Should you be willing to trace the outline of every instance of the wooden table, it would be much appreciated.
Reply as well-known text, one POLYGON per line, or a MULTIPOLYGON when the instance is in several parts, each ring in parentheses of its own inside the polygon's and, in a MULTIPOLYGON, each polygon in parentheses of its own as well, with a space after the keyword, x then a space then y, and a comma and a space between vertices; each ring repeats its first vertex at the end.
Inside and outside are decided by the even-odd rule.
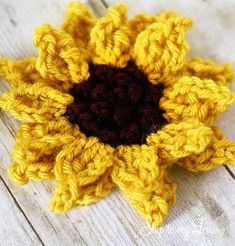
MULTIPOLYGON (((49 211, 48 206, 55 183, 51 182, 31 182, 25 186, 21 187, 12 182, 7 175, 7 167, 10 162, 10 153, 14 144, 14 138, 19 123, 8 114, 0 112, 0 245, 140 245, 180 245, 188 242, 192 245, 235 245, 235 202, 234 183, 235 175, 234 169, 223 166, 208 173, 193 174, 179 168, 175 167, 173 171, 173 176, 178 184, 177 201, 163 227, 158 231, 150 230, 139 216, 130 206, 122 194, 117 189, 108 197, 97 203, 88 207, 74 210, 66 214, 54 214, 49 211)), ((67 0, 0 0, 0 55, 8 56, 17 59, 33 55, 35 50, 32 44, 32 33, 34 28, 44 22, 50 22, 58 26, 62 19, 67 0)), ((125 1, 130 7, 130 15, 145 10, 156 11, 150 7, 155 1, 125 1)), ((233 107, 232 113, 223 115, 223 120, 219 123, 225 131, 231 137, 235 135, 234 121, 235 111, 233 107)), ((93 1, 86 2, 98 16, 105 14, 107 6, 117 1, 93 1)), ((0 80, 0 93, 8 88, 6 81, 0 80)), ((231 61, 235 64, 235 60, 231 61)))

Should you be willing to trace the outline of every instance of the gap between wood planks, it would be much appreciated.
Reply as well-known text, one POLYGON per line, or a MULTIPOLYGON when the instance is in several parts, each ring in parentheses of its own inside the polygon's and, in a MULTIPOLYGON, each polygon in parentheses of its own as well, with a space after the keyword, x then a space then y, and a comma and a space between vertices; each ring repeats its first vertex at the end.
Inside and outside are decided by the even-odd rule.
POLYGON ((38 239, 40 243, 44 246, 45 246, 45 245, 39 235, 30 221, 26 215, 24 211, 20 205, 17 200, 14 196, 10 189, 7 185, 5 181, 1 175, 0 174, 0 179, 5 187, 12 198, 15 204, 20 211, 27 222, 38 239))

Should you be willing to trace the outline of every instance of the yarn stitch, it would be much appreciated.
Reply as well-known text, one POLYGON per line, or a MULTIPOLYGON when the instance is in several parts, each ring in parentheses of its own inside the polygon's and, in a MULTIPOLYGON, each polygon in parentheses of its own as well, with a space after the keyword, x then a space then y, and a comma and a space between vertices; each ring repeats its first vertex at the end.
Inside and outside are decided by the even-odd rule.
POLYGON ((9 169, 9 174, 18 184, 25 184, 30 180, 41 180, 56 179, 57 187, 50 205, 51 210, 57 212, 67 211, 74 207, 88 205, 108 195, 115 186, 119 187, 139 214, 154 228, 161 226, 175 200, 176 186, 169 173, 169 166, 175 163, 192 171, 206 171, 223 164, 235 165, 235 144, 228 140, 218 128, 213 125, 220 113, 225 111, 235 102, 235 94, 228 89, 233 79, 233 69, 229 64, 217 65, 210 61, 205 61, 199 58, 188 59, 186 55, 189 49, 185 36, 186 32, 192 25, 192 20, 176 13, 170 12, 152 16, 141 14, 129 21, 127 17, 127 9, 125 5, 119 4, 109 9, 106 17, 96 18, 86 6, 80 3, 69 3, 65 20, 59 30, 46 23, 35 30, 34 43, 38 50, 37 56, 19 61, 13 61, 6 58, 0 58, 0 75, 10 82, 11 89, 1 95, 0 108, 10 113, 21 122, 12 156, 12 163, 9 169), (118 68, 125 68, 131 59, 146 75, 152 84, 164 83, 163 95, 159 104, 168 123, 159 130, 147 136, 145 144, 119 145, 115 147, 102 143, 99 138, 92 136, 87 137, 79 128, 78 124, 73 124, 64 116, 68 105, 73 103, 74 97, 68 92, 76 85, 90 78, 89 63, 107 65, 118 68))

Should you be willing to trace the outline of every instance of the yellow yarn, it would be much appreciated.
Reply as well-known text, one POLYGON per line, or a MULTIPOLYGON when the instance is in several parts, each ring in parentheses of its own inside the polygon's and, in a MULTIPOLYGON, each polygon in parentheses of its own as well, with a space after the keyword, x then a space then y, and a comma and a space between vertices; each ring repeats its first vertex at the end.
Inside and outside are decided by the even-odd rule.
POLYGON ((164 95, 161 99, 160 105, 165 110, 165 116, 168 120, 176 122, 184 120, 189 118, 193 118, 197 119, 202 122, 206 125, 211 125, 217 118, 220 113, 226 111, 231 104, 235 102, 235 94, 232 93, 226 85, 220 85, 216 84, 213 80, 206 79, 202 79, 193 76, 189 77, 185 76, 179 79, 172 87, 169 87, 164 90, 164 95))
POLYGON ((101 64, 106 64, 121 67, 125 66, 130 58, 130 42, 131 30, 128 25, 127 18, 127 9, 124 5, 120 4, 115 7, 109 9, 107 16, 99 19, 94 27, 91 31, 90 36, 91 37, 90 44, 92 54, 91 58, 94 63, 101 64))
POLYGON ((172 182, 166 171, 164 166, 158 165, 158 155, 155 146, 142 145, 142 146, 135 145, 131 146, 121 146, 116 148, 114 156, 114 165, 112 175, 112 179, 124 193, 132 204, 140 214, 144 218, 154 227, 157 227, 161 225, 165 217, 168 213, 169 207, 175 202, 175 196, 176 184, 172 182))
POLYGON ((35 67, 36 58, 26 58, 25 60, 19 61, 12 61, 6 58, 7 59, 1 59, 0 62, 0 76, 5 77, 13 87, 17 87, 19 83, 33 83, 33 81, 37 80, 41 77, 38 74, 38 72, 35 67))
POLYGON ((66 211, 75 206, 80 206, 89 204, 89 203, 97 201, 108 194, 111 190, 113 186, 113 183, 110 176, 111 170, 113 163, 113 149, 109 146, 105 146, 104 144, 100 143, 98 139, 94 137, 90 137, 89 139, 83 138, 71 141, 71 143, 64 146, 60 152, 56 157, 56 162, 54 171, 56 180, 58 181, 59 185, 51 202, 50 208, 54 211, 66 211))
POLYGON ((235 147, 234 143, 226 139, 223 134, 218 127, 212 127, 213 133, 212 138, 209 144, 208 145, 204 150, 204 151, 198 154, 191 154, 185 158, 181 159, 179 163, 179 165, 180 165, 187 168, 188 170, 193 171, 207 171, 212 169, 222 164, 229 163, 235 165, 235 147))
POLYGON ((169 12, 154 16, 141 14, 128 21, 126 8, 122 3, 110 8, 106 17, 98 19, 81 3, 70 3, 68 8, 65 20, 60 31, 46 24, 36 29, 34 43, 39 50, 38 56, 20 61, 12 61, 6 58, 0 59, 0 75, 8 80, 11 86, 10 91, 3 93, 0 99, 0 108, 13 114, 22 124, 16 137, 16 143, 12 155, 12 164, 9 169, 9 175, 20 184, 24 184, 31 180, 57 179, 58 185, 49 207, 56 212, 67 211, 73 207, 86 205, 95 202, 109 194, 114 186, 118 186, 143 218, 153 227, 160 227, 175 200, 176 185, 169 176, 168 166, 176 163, 192 171, 205 171, 223 164, 235 164, 235 144, 225 138, 218 128, 212 126, 219 114, 227 110, 235 100, 235 96, 228 88, 233 78, 233 69, 229 64, 217 65, 210 61, 205 61, 199 58, 185 59, 189 48, 185 38, 185 33, 192 25, 191 19, 169 12), (84 136, 77 125, 73 125, 63 116, 67 106, 74 100, 68 91, 73 85, 87 79, 89 75, 88 63, 106 64, 118 67, 124 67, 131 58, 146 73, 152 84, 165 83, 164 92, 160 104, 169 123, 160 130, 147 136, 147 145, 119 145, 116 149, 100 142, 98 138, 84 136))
POLYGON ((16 182, 20 184, 24 184, 31 180, 41 180, 54 178, 55 155, 54 154, 61 150, 63 146, 69 144, 77 138, 82 138, 83 136, 77 127, 73 127, 65 118, 59 118, 55 120, 53 119, 45 123, 28 123, 22 124, 17 134, 16 139, 16 143, 12 155, 12 164, 9 169, 9 174, 16 182))
POLYGON ((200 122, 195 119, 190 119, 190 120, 177 123, 172 123, 167 125, 161 130, 156 133, 153 133, 148 136, 147 141, 148 145, 157 146, 158 148, 158 154, 164 162, 163 163, 165 164, 169 162, 175 161, 179 159, 190 155, 191 154, 197 154, 203 152, 206 147, 210 142, 212 137, 212 130, 204 125, 200 122))
POLYGON ((23 122, 37 122, 39 123, 47 121, 56 117, 60 117, 64 114, 66 110, 66 106, 74 100, 69 94, 63 93, 58 90, 53 88, 50 86, 35 82, 34 84, 30 84, 22 83, 16 87, 12 88, 10 93, 3 93, 0 100, 0 106, 3 110, 11 112, 17 119, 23 122))
POLYGON ((217 65, 215 64, 211 61, 207 60, 203 60, 199 58, 193 58, 187 62, 185 68, 185 73, 190 76, 196 76, 202 79, 209 79, 213 80, 216 84, 223 85, 230 85, 233 79, 234 72, 232 66, 229 64, 217 65))
POLYGON ((159 15, 153 15, 139 14, 129 21, 128 23, 131 29, 131 35, 134 45, 136 37, 150 25, 154 23, 165 21, 169 19, 177 16, 178 15, 174 12, 169 12, 166 12, 159 15))
POLYGON ((77 47, 81 50, 81 47, 88 56, 89 54, 87 47, 87 43, 89 43, 90 39, 90 33, 96 21, 93 15, 87 8, 84 4, 78 3, 69 3, 67 8, 66 17, 61 27, 64 31, 72 36, 75 42, 77 47))
POLYGON ((167 77, 169 73, 173 73, 183 68, 184 63, 186 54, 189 48, 184 36, 187 29, 191 27, 192 23, 191 19, 182 17, 175 16, 168 19, 156 22, 146 27, 146 29, 139 34, 135 41, 133 56, 136 63, 148 75, 149 79, 152 83, 156 83, 164 81, 164 77, 167 77))
POLYGON ((36 63, 36 68, 40 73, 42 77, 46 79, 50 79, 62 81, 70 81, 74 83, 78 83, 83 80, 85 80, 89 77, 88 70, 88 64, 83 62, 83 58, 84 59, 82 50, 76 46, 76 43, 70 34, 62 31, 59 31, 48 24, 44 24, 43 26, 37 28, 35 32, 34 41, 35 46, 39 48, 39 54, 36 63))

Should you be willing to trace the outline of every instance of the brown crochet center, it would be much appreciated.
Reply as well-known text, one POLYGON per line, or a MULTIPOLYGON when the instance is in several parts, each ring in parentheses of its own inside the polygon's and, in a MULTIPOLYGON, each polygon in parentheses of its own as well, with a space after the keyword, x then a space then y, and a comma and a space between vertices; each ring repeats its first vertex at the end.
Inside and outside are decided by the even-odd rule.
POLYGON ((81 131, 87 136, 96 136, 104 143, 110 144, 113 148, 119 145, 143 144, 146 143, 146 138, 150 133, 158 131, 167 122, 163 116, 163 112, 159 107, 159 101, 162 95, 163 87, 161 84, 154 85, 150 83, 144 73, 138 69, 134 62, 129 62, 125 68, 117 68, 107 65, 96 65, 90 64, 89 68, 90 76, 88 80, 76 85, 69 91, 74 98, 74 102, 68 106, 65 115, 71 123, 79 125, 81 131))

